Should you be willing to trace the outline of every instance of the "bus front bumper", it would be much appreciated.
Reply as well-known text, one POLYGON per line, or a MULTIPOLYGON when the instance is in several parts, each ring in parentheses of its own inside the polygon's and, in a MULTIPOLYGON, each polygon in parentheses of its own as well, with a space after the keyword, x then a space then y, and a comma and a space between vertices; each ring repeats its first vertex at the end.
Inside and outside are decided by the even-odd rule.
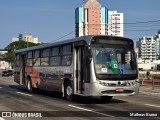
POLYGON ((100 84, 98 82, 96 83, 85 83, 85 90, 84 95, 87 96, 127 96, 139 94, 139 84, 138 82, 132 86, 113 86, 115 87, 104 86, 100 84), (117 89, 120 89, 124 91, 117 91, 117 89))

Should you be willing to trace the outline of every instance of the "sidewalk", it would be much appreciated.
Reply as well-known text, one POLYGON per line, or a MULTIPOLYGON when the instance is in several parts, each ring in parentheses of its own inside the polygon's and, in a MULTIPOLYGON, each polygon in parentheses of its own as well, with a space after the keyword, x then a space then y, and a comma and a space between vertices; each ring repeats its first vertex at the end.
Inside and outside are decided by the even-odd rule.
POLYGON ((153 86, 140 86, 140 91, 143 92, 147 92, 160 93, 160 87, 155 87, 155 85, 153 90, 152 87, 153 86))
POLYGON ((152 89, 152 86, 140 86, 139 94, 151 95, 156 96, 160 96, 160 87, 154 87, 154 89, 152 89))

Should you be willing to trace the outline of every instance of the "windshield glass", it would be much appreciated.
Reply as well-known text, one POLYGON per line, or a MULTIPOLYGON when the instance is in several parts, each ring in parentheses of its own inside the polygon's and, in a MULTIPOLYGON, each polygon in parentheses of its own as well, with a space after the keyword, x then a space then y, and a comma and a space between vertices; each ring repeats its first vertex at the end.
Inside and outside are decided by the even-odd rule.
POLYGON ((133 53, 133 49, 127 48, 118 48, 100 47, 93 47, 92 50, 93 54, 93 58, 95 67, 96 74, 107 74, 114 75, 112 74, 123 75, 136 74, 137 72, 136 63, 135 58, 133 53))

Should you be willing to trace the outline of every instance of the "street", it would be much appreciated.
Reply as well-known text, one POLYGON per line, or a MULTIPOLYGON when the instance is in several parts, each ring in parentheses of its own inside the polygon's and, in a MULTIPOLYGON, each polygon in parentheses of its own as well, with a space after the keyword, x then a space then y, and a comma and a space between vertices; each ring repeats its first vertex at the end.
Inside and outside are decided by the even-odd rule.
POLYGON ((61 119, 68 120, 100 120, 109 119, 113 120, 117 119, 128 120, 128 119, 135 120, 139 119, 142 120, 148 120, 146 119, 153 120, 158 120, 160 115, 160 96, 149 95, 140 93, 140 94, 135 96, 119 97, 113 97, 113 98, 110 102, 106 101, 104 101, 98 97, 84 97, 76 96, 76 100, 74 101, 68 101, 62 98, 59 93, 43 91, 42 90, 31 93, 27 92, 26 88, 23 86, 18 85, 13 81, 13 77, 0 77, 0 112, 6 112, 11 111, 19 113, 23 113, 25 114, 17 117, 12 115, 12 118, 1 116, 0 114, 0 120, 20 120, 22 119, 27 120, 34 119, 39 120, 44 118, 48 120, 53 119, 52 117, 57 120, 61 119), (27 118, 25 112, 35 112, 40 113, 42 114, 37 114, 37 116, 30 116, 30 118, 27 118), (21 118, 24 117, 26 118, 21 118))

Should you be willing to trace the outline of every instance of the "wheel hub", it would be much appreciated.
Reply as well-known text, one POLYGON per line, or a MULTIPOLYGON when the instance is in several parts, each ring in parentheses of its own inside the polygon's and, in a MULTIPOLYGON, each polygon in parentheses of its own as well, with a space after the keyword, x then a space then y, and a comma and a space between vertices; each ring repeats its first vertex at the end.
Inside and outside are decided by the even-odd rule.
POLYGON ((72 93, 72 89, 69 85, 67 88, 67 95, 71 95, 72 93))
POLYGON ((30 81, 28 81, 28 90, 32 89, 31 88, 30 81))

